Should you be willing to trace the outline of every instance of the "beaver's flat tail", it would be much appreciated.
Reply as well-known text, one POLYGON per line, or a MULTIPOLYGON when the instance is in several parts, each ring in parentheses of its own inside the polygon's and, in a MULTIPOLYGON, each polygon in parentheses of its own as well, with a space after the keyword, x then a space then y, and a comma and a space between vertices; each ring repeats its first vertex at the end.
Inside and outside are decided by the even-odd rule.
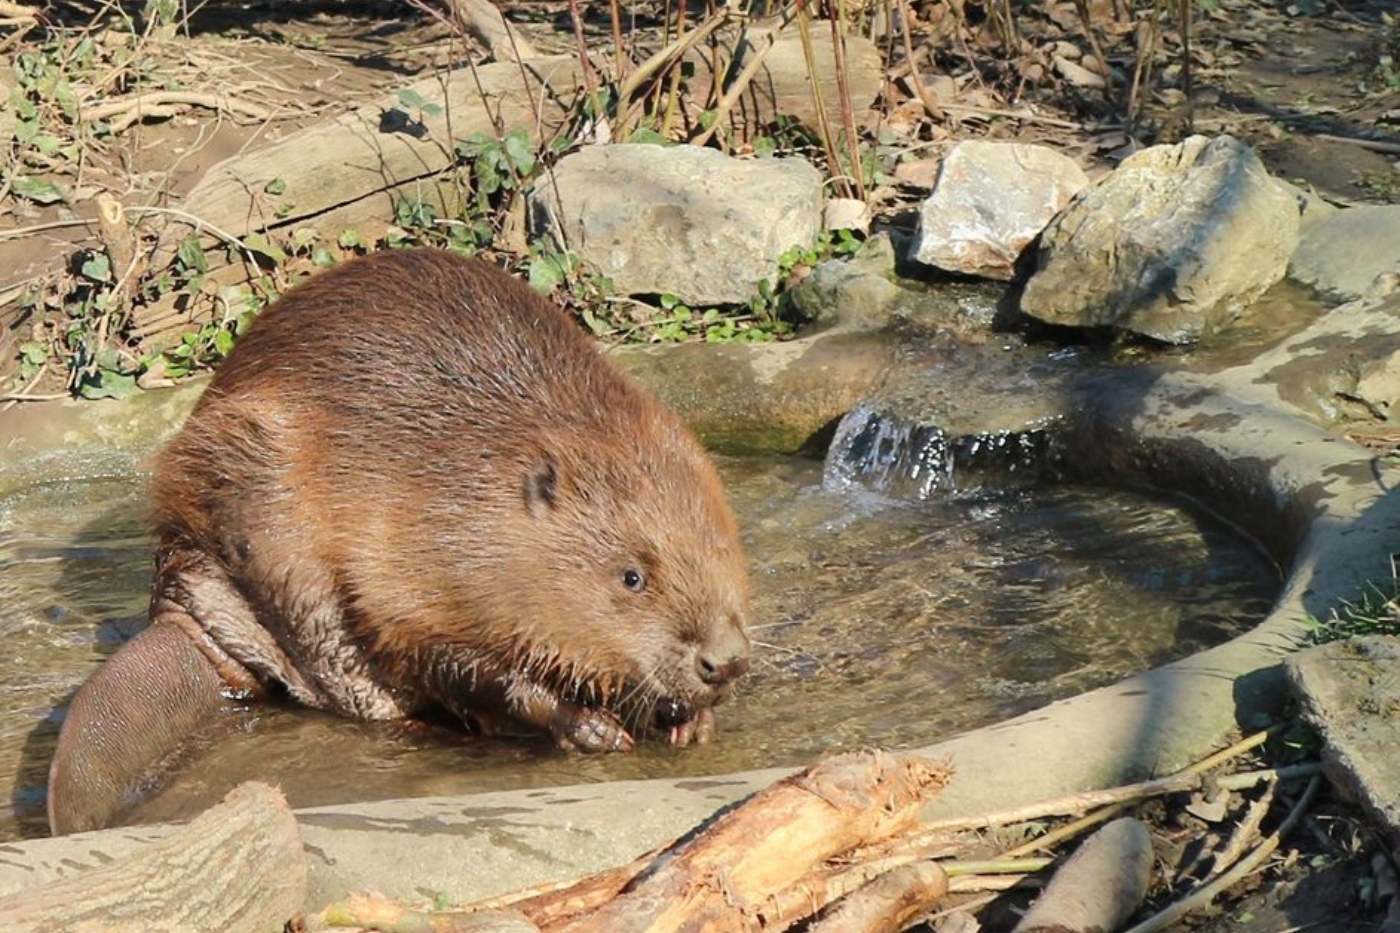
POLYGON ((47 810, 51 833, 59 835, 106 827, 137 799, 154 766, 178 749, 185 739, 234 703, 225 696, 225 683, 216 668, 177 624, 159 619, 120 648, 78 689, 63 723, 48 778, 47 810))

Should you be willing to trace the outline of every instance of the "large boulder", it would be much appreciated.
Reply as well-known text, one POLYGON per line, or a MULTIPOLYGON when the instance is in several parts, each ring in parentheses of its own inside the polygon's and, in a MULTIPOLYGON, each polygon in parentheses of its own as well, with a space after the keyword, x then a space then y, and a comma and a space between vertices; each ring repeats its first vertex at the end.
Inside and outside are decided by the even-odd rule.
POLYGON ((744 302, 755 294, 759 281, 777 277, 781 255, 792 246, 809 246, 823 230, 822 176, 812 165, 799 158, 738 160, 711 149, 680 145, 621 144, 588 147, 564 157, 530 195, 531 226, 536 235, 548 235, 610 279, 620 294, 674 294, 691 306, 744 302))
POLYGON ((1044 146, 1002 142, 965 141, 957 143, 944 158, 933 191, 923 204, 913 258, 919 262, 954 272, 1010 281, 1019 256, 1050 222, 1089 181, 1076 162, 1044 146))
POLYGON ((1364 206, 1334 211, 1304 231, 1289 267, 1289 277, 1314 288, 1328 297, 1345 301, 1355 299, 1384 287, 1384 277, 1400 274, 1400 205, 1364 206))
POLYGON ((1172 343, 1190 343, 1225 323, 1283 276, 1298 239, 1299 207, 1294 198, 1273 181, 1252 149, 1233 138, 1194 136, 1177 145, 1150 147, 1127 158, 1113 173, 1082 193, 1048 226, 1041 239, 1036 270, 1020 301, 1023 312, 1052 324, 1086 327, 1113 326, 1172 343))

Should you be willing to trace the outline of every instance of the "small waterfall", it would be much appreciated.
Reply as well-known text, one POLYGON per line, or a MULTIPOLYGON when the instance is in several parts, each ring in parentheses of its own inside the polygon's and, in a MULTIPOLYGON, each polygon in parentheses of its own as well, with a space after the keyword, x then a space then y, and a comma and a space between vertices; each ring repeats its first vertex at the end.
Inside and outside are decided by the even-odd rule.
POLYGON ((1060 455, 1047 422, 1024 431, 997 431, 951 437, 936 425, 922 425, 861 405, 845 416, 839 424, 824 463, 823 487, 833 490, 865 489, 898 498, 919 500, 987 485, 1027 485, 1053 474, 1060 455))

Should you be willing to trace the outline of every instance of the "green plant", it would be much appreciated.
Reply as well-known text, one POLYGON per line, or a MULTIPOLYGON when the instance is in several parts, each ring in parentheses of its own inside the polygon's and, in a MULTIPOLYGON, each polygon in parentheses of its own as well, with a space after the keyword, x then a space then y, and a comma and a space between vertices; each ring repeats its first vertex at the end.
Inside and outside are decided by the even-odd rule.
POLYGON ((1315 645, 1363 635, 1400 635, 1400 582, 1395 564, 1392 559, 1392 576, 1389 580, 1368 582, 1354 600, 1343 601, 1322 620, 1311 616, 1304 619, 1309 628, 1309 641, 1315 645))

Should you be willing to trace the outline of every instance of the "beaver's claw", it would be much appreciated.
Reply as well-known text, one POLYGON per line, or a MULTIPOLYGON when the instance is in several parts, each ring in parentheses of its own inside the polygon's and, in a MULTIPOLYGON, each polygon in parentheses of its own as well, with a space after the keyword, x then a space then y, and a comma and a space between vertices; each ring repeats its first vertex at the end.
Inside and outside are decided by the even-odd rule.
POLYGON ((608 711, 600 708, 561 704, 550 725, 550 731, 559 747, 566 750, 589 752, 632 751, 636 744, 618 718, 608 711))
POLYGON ((701 745, 706 744, 714 739, 717 731, 714 711, 710 707, 699 711, 693 719, 670 727, 668 737, 670 744, 676 747, 685 747, 692 744, 701 745))

